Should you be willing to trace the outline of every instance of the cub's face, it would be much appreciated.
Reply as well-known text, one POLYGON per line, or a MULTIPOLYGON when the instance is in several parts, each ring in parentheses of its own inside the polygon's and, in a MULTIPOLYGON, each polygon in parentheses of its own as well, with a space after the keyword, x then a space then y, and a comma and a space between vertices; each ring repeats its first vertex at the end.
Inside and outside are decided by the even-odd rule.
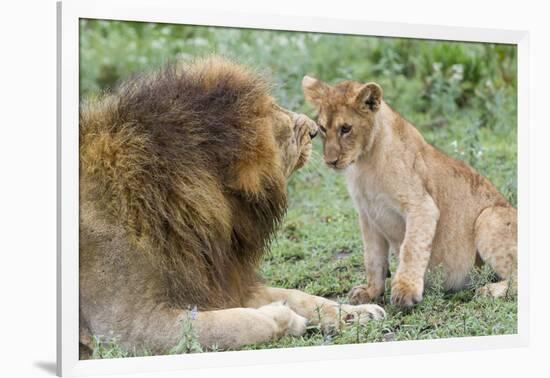
POLYGON ((278 147, 283 169, 287 177, 295 171, 305 165, 311 155, 312 147, 312 139, 317 135, 317 127, 314 121, 302 114, 298 114, 287 110, 276 105, 274 127, 275 137, 278 147))
POLYGON ((361 84, 356 82, 348 81, 332 86, 312 77, 305 76, 302 82, 302 86, 306 100, 318 110, 317 122, 319 131, 323 141, 323 153, 325 163, 330 167, 338 170, 345 169, 362 157, 365 153, 373 132, 375 115, 381 107, 382 97, 382 89, 378 84, 374 83, 361 84))

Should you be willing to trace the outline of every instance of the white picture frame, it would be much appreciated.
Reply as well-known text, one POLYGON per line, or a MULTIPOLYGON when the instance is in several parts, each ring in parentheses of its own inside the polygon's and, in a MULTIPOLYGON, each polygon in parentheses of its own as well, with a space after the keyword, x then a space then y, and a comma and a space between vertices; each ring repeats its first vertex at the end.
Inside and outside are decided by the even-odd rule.
POLYGON ((528 141, 528 82, 529 34, 523 31, 465 28, 427 25, 400 24, 326 18, 328 19, 268 14, 248 14, 240 12, 218 12, 186 8, 176 0, 149 1, 145 0, 112 0, 108 2, 78 1, 58 2, 58 31, 57 100, 58 104, 57 153, 58 176, 57 181, 58 210, 57 219, 57 374, 64 376, 73 376, 178 370, 205 367, 215 367, 314 360, 361 358, 371 356, 458 351, 528 346, 529 322, 529 276, 528 272, 529 260, 528 231, 529 208, 528 187, 529 180, 528 141), (105 360, 79 360, 79 297, 78 252, 79 196, 78 177, 79 173, 78 152, 79 72, 79 18, 157 22, 183 24, 350 34, 377 36, 517 44, 518 62, 518 193, 518 238, 519 242, 518 263, 518 333, 513 335, 470 337, 463 338, 314 347, 145 357, 105 360))

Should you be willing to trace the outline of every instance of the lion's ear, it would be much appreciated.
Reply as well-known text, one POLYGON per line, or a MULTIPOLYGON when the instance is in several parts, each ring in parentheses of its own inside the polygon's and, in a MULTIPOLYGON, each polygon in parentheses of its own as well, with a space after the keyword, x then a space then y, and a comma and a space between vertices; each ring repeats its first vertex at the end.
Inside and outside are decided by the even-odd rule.
POLYGON ((327 94, 328 90, 328 85, 320 80, 310 76, 305 75, 302 81, 302 87, 305 99, 310 104, 316 108, 319 108, 324 98, 327 94))
POLYGON ((372 82, 363 85, 359 90, 355 98, 355 104, 359 110, 375 112, 379 110, 382 102, 383 92, 381 87, 377 84, 372 82))

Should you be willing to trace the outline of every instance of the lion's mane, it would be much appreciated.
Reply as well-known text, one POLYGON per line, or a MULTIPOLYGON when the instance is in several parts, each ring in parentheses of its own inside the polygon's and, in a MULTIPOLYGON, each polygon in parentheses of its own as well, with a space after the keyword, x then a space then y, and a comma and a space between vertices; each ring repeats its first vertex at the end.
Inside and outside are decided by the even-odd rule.
POLYGON ((279 161, 270 121, 273 110, 273 100, 269 94, 269 86, 261 76, 233 62, 219 58, 205 58, 189 64, 174 63, 163 69, 134 77, 125 82, 114 92, 82 104, 80 114, 80 166, 81 204, 92 204, 110 223, 123 228, 136 253, 146 253, 165 282, 166 296, 175 306, 197 305, 202 309, 240 306, 258 279, 255 273, 259 260, 286 208, 285 180, 279 161))

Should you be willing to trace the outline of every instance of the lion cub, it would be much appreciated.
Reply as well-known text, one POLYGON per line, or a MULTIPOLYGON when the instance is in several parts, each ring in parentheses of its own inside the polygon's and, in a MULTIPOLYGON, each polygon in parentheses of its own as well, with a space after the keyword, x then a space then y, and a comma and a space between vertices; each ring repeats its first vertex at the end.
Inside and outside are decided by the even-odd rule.
POLYGON ((388 250, 399 251, 399 263, 391 287, 391 300, 394 305, 409 307, 422 300, 426 270, 430 267, 441 266, 445 272, 444 285, 447 290, 460 289, 466 285, 469 274, 475 263, 488 263, 502 281, 488 284, 480 290, 483 294, 499 297, 516 288, 517 212, 488 180, 466 164, 444 154, 426 142, 416 128, 383 102, 381 87, 375 83, 362 84, 357 82, 347 81, 331 86, 317 79, 305 76, 302 85, 306 100, 318 109, 318 127, 323 140, 324 160, 328 166, 344 172, 348 188, 359 215, 364 247, 365 264, 368 282, 352 289, 349 300, 354 303, 367 303, 383 294, 388 273, 388 250))

